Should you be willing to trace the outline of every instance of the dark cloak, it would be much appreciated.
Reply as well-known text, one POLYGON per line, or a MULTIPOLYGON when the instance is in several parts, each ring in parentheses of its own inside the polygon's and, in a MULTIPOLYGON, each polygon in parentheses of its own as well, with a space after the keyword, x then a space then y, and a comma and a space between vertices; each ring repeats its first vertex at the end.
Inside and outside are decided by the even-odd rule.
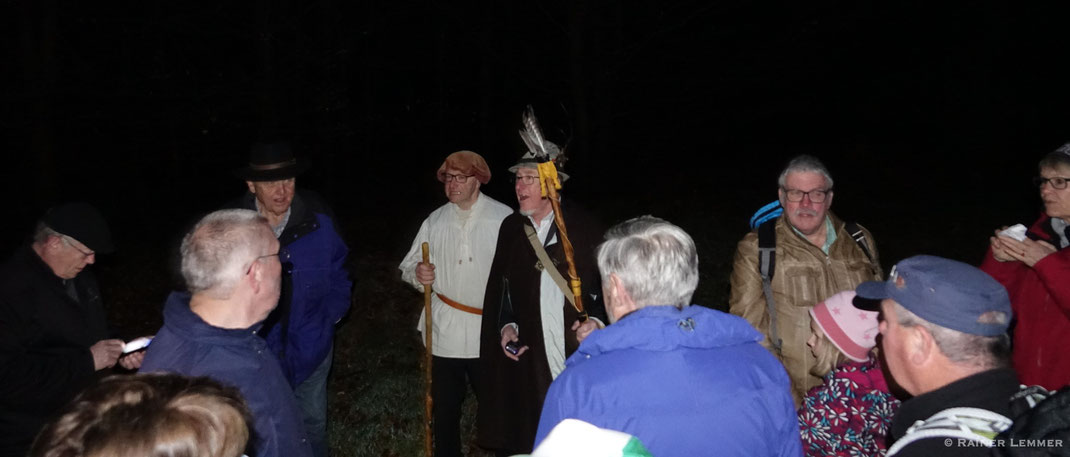
MULTIPOLYGON (((544 347, 540 307, 540 270, 536 269, 538 259, 525 233, 523 225, 533 225, 528 217, 513 213, 502 222, 486 291, 480 341, 480 368, 481 376, 477 425, 479 446, 512 453, 531 453, 544 397, 552 381, 544 347), (530 348, 515 362, 504 355, 500 345, 500 329, 508 322, 514 322, 519 326, 521 344, 530 348), (505 296, 509 300, 502 306, 505 296)), ((603 238, 604 230, 587 212, 575 206, 563 203, 562 211, 568 235, 574 247, 576 267, 582 283, 584 307, 591 316, 607 322, 601 296, 601 286, 594 251, 603 238)), ((565 348, 566 358, 578 348, 575 333, 570 328, 579 315, 566 298, 564 304, 565 348)), ((558 241, 546 247, 548 254, 564 277, 568 278, 566 262, 562 244, 558 241)), ((555 224, 546 240, 561 238, 555 224)))

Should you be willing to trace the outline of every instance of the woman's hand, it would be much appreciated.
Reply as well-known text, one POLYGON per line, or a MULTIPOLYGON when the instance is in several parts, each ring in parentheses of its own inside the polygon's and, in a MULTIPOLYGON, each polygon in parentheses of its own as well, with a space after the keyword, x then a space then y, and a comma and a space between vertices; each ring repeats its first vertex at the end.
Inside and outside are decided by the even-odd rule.
POLYGON ((1035 241, 1028 238, 1022 241, 1018 241, 1004 236, 997 236, 992 239, 993 255, 998 261, 1006 261, 997 256, 1004 256, 1022 262, 1031 268, 1038 262, 1045 257, 1057 251, 1053 245, 1045 241, 1035 241), (997 243, 999 247, 997 250, 997 243))
POLYGON ((1017 241, 1001 235, 999 234, 1008 227, 1003 227, 994 231, 995 235, 990 238, 990 245, 992 249, 993 257, 997 261, 1002 262, 1015 261, 1017 259, 1011 255, 1007 247, 1001 240, 1008 240, 1013 242, 1017 241))

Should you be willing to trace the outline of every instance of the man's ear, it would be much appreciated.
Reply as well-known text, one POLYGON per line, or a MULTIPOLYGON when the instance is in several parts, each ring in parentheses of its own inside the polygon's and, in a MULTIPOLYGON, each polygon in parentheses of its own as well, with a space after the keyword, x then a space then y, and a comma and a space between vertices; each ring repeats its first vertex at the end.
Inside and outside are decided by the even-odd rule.
POLYGON ((611 273, 608 278, 610 282, 610 287, 608 291, 612 296, 611 302, 615 311, 615 315, 619 318, 637 309, 633 300, 629 293, 623 285, 622 281, 615 273, 611 273))
POLYGON ((253 181, 246 181, 246 182, 249 192, 254 194, 255 196, 255 189, 253 181))
POLYGON ((923 365, 931 359, 935 355, 935 351, 938 351, 934 338, 928 329, 920 325, 916 325, 906 329, 909 340, 906 346, 910 352, 908 359, 913 365, 923 365))
POLYGON ((249 281, 253 291, 258 292, 262 284, 263 270, 261 263, 255 259, 253 263, 250 267, 249 272, 250 273, 243 278, 244 281, 249 281))

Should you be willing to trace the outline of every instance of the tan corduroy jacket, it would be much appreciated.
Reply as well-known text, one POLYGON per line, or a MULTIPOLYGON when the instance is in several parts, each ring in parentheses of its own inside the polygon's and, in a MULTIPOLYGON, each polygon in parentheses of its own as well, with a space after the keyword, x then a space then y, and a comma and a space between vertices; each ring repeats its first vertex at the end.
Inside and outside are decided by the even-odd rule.
MULTIPOLYGON (((836 239, 830 247, 828 255, 791 229, 786 217, 782 216, 776 221, 776 257, 772 286, 777 313, 779 336, 783 342, 781 359, 792 381, 794 398, 797 404, 809 389, 821 383, 821 378, 809 373, 816 360, 806 344, 811 331, 808 310, 818 302, 840 291, 852 290, 861 282, 883 278, 876 244, 870 232, 862 228, 876 264, 872 266, 865 254, 846 230, 843 222, 829 212, 829 216, 836 231, 836 239)), ((758 266, 758 236, 756 230, 749 233, 738 243, 731 277, 730 312, 744 318, 767 337, 761 344, 770 350, 769 329, 770 321, 758 266)))

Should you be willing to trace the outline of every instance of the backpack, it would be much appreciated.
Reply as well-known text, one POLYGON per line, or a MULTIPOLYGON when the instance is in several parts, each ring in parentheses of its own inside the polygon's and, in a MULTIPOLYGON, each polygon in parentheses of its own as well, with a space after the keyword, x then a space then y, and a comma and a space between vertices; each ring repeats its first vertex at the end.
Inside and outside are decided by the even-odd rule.
POLYGON ((1056 392, 1049 392, 1038 385, 1023 389, 1012 398, 1011 411, 1015 418, 1012 425, 997 437, 997 442, 1001 442, 1001 446, 996 447, 993 452, 995 456, 1008 457, 1070 456, 1070 387, 1065 387, 1056 392))
POLYGON ((1010 407, 1013 420, 992 411, 976 408, 949 408, 911 426, 901 438, 888 449, 887 457, 892 457, 907 445, 921 439, 932 438, 945 438, 968 441, 974 446, 991 448, 991 455, 998 457, 1070 456, 1070 387, 1052 393, 1039 386, 1024 387, 1010 398, 1010 407))
MULTIPOLYGON (((762 207, 750 218, 750 229, 757 229, 758 237, 758 269, 762 279, 762 287, 767 306, 767 311, 770 317, 770 341, 778 355, 782 355, 782 341, 779 337, 771 281, 775 271, 776 235, 775 227, 777 218, 784 212, 778 199, 762 207)), ((877 265, 870 249, 864 233, 860 226, 854 222, 845 222, 845 229, 855 241, 864 253, 872 267, 877 265)))

